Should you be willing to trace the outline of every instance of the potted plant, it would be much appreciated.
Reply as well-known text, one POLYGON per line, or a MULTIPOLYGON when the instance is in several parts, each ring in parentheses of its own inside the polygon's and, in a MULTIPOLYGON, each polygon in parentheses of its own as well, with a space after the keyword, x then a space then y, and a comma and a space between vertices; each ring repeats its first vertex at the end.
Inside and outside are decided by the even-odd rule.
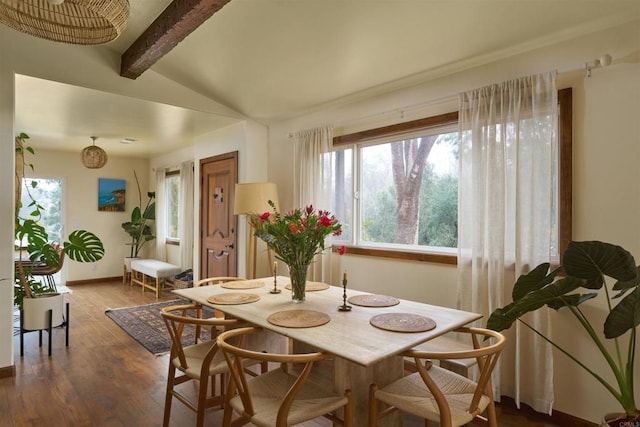
POLYGON ((25 190, 30 200, 28 217, 24 218, 20 216, 22 182, 24 177, 24 170, 28 167, 33 171, 33 165, 25 160, 25 151, 35 155, 34 149, 24 143, 30 137, 24 133, 20 133, 16 138, 16 200, 14 237, 18 244, 16 248, 18 252, 14 288, 14 304, 22 308, 24 296, 30 298, 51 293, 51 289, 34 278, 31 272, 34 265, 45 265, 51 268, 59 266, 62 261, 61 256, 63 252, 69 259, 79 262, 94 262, 100 260, 104 254, 104 248, 100 239, 94 234, 85 230, 75 230, 69 234, 68 240, 61 242, 59 251, 49 240, 49 236, 42 224, 38 223, 42 215, 43 208, 31 194, 30 187, 25 184, 25 190))
MULTIPOLYGON (((131 242, 127 244, 130 246, 129 263, 126 270, 130 272, 130 259, 138 258, 141 250, 144 245, 155 238, 150 222, 155 220, 155 192, 147 192, 148 198, 143 210, 142 205, 142 195, 138 178, 134 169, 134 175, 137 187, 139 199, 139 204, 132 211, 130 221, 121 224, 123 229, 131 238, 131 242)), ((125 264, 128 262, 125 257, 125 264)))
POLYGON ((594 377, 620 404, 623 412, 612 419, 605 419, 611 425, 636 425, 640 419, 640 412, 634 396, 634 372, 636 328, 640 320, 640 266, 636 266, 634 258, 627 250, 613 244, 597 241, 572 242, 564 252, 561 265, 549 273, 550 263, 542 263, 530 272, 519 277, 513 289, 513 302, 494 311, 488 319, 487 327, 496 331, 506 330, 517 320, 544 339, 594 377), (556 310, 567 308, 586 332, 598 351, 603 355, 615 378, 616 384, 610 383, 580 360, 578 356, 555 343, 521 318, 524 314, 537 310, 545 305, 556 310), (600 334, 580 307, 581 303, 599 296, 604 296, 609 311, 603 325, 604 337, 600 334), (602 338, 615 340, 615 353, 607 349, 602 338), (628 340, 626 351, 622 351, 622 338, 625 334, 628 340), (617 280, 609 290, 606 278, 617 280))

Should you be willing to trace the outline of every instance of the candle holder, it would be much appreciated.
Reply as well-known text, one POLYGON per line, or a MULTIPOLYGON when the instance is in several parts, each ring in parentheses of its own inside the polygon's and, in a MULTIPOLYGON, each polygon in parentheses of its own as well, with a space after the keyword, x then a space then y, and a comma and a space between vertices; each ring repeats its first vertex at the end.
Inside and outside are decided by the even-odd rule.
POLYGON ((346 304, 346 289, 347 283, 346 274, 345 272, 345 276, 343 279, 343 304, 337 308, 340 311, 351 311, 352 307, 352 306, 346 304))
POLYGON ((274 283, 273 289, 269 292, 272 294, 277 294, 281 293, 281 290, 277 288, 277 276, 275 271, 274 272, 273 284, 274 283))

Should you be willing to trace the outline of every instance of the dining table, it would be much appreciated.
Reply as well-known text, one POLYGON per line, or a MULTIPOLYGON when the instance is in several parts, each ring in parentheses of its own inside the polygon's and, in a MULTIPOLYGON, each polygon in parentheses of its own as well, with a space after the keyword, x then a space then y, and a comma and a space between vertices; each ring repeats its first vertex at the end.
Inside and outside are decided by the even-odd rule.
MULTIPOLYGON (((292 303, 289 277, 275 276, 194 288, 174 289, 174 293, 189 300, 209 307, 315 349, 334 354, 334 386, 336 391, 351 390, 354 403, 354 426, 368 425, 368 400, 370 384, 375 383, 382 387, 404 376, 404 358, 399 354, 422 343, 482 318, 480 314, 451 308, 350 289, 348 285, 336 286, 318 282, 307 282, 306 300, 299 303, 292 303)), ((401 426, 401 415, 396 413, 381 420, 380 426, 401 426)), ((390 284, 390 289, 399 284, 390 284)))

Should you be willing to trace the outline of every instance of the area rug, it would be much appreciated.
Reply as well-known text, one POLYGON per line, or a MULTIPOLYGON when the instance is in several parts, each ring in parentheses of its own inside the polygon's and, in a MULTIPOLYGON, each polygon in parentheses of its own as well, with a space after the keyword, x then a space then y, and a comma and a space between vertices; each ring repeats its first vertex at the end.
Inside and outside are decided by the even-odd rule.
MULTIPOLYGON (((178 299, 174 300, 145 305, 113 309, 106 309, 105 314, 146 349, 155 355, 167 353, 171 347, 171 339, 160 313, 161 308, 172 305, 189 303, 187 301, 178 299)), ((183 334, 183 344, 194 343, 195 330, 192 326, 186 325, 183 334)), ((212 311, 206 310, 203 316, 208 317, 212 316, 212 311)))

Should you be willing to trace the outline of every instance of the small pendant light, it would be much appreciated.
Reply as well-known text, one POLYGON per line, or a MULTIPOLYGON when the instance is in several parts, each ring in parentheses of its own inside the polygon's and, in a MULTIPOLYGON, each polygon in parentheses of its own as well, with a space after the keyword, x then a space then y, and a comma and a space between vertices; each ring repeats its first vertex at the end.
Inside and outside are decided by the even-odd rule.
POLYGON ((83 149, 81 155, 82 162, 85 167, 92 169, 98 169, 103 167, 107 163, 108 157, 106 152, 101 148, 95 145, 95 141, 96 141, 98 137, 94 136, 89 137, 93 140, 93 145, 88 146, 83 149))

